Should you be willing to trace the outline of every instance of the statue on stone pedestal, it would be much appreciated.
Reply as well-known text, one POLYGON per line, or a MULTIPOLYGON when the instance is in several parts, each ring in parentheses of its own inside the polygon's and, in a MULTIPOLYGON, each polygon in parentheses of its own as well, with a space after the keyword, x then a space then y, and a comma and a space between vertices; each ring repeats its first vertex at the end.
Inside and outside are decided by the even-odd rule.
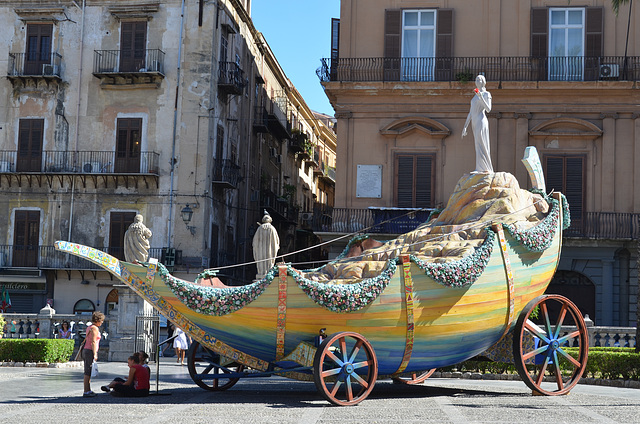
POLYGON ((476 88, 474 90, 474 96, 471 101, 470 109, 463 128, 462 137, 466 136, 469 123, 471 122, 475 143, 476 162, 475 173, 485 172, 490 173, 494 173, 491 161, 490 152, 489 123, 485 113, 491 112, 492 102, 491 94, 485 89, 486 81, 484 75, 478 75, 476 79, 476 88))
POLYGON ((134 219, 134 223, 131 224, 125 233, 124 238, 124 254, 126 262, 144 262, 148 260, 148 253, 150 246, 148 239, 152 236, 152 232, 143 224, 143 217, 141 214, 137 214, 134 219))
POLYGON ((276 229, 271 225, 272 219, 269 214, 265 211, 262 221, 253 238, 253 250, 254 260, 256 261, 257 269, 256 279, 260 279, 264 277, 268 271, 272 268, 275 262, 276 256, 280 246, 280 241, 276 229))

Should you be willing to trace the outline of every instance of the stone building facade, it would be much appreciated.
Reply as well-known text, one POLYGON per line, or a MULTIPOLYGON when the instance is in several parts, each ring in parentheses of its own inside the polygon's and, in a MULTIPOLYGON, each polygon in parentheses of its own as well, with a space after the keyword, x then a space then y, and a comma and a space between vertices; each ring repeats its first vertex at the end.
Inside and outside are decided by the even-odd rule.
MULTIPOLYGON (((640 7, 622 6, 617 17, 606 0, 587 0, 583 2, 528 0, 504 1, 423 0, 342 0, 340 19, 332 22, 332 57, 326 59, 319 74, 336 114, 339 142, 335 209, 343 215, 326 227, 322 237, 330 238, 345 232, 358 231, 378 222, 383 213, 443 206, 461 175, 474 169, 473 135, 461 138, 477 74, 484 74, 494 102, 489 118, 493 169, 513 173, 522 187, 531 187, 521 161, 526 146, 535 146, 542 157, 548 188, 566 193, 571 207, 572 225, 565 233, 564 246, 558 272, 548 290, 566 294, 599 325, 634 326, 637 321, 638 271, 635 263, 638 253, 634 240, 640 236, 640 59, 640 7)), ((392 237, 401 230, 375 228, 381 238, 392 237)))
MULTIPOLYGON (((15 312, 36 312, 50 302, 58 313, 108 312, 117 307, 122 287, 93 265, 61 255, 52 248, 56 240, 68 240, 99 248, 123 259, 123 235, 136 214, 143 214, 145 225, 152 230, 150 254, 165 263, 181 278, 190 278, 205 269, 252 261, 251 239, 265 208, 270 212, 283 240, 282 254, 295 251, 306 214, 313 209, 314 201, 333 202, 333 183, 321 167, 322 163, 335 171, 336 137, 330 122, 316 117, 287 77, 265 39, 252 23, 249 0, 192 1, 171 0, 79 1, 0 1, 0 71, 7 77, 0 80, 0 217, 0 283, 8 287, 15 312)), ((255 274, 255 266, 221 269, 220 276, 229 284, 249 283, 255 274)))

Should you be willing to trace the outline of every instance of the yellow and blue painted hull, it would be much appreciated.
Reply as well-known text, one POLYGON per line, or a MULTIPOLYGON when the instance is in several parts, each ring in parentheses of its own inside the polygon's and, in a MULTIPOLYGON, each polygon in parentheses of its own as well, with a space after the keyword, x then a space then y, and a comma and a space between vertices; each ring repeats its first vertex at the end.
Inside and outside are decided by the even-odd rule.
MULTIPOLYGON (((413 261, 398 265, 384 291, 370 304, 355 312, 334 312, 318 304, 303 292, 286 267, 281 267, 280 272, 258 297, 237 311, 221 316, 206 315, 190 309, 175 295, 158 273, 153 263, 148 267, 121 261, 99 250, 68 242, 56 242, 58 249, 87 259, 102 266, 130 287, 171 321, 183 328, 193 338, 211 349, 240 363, 258 370, 272 369, 303 342, 312 343, 321 328, 326 328, 327 334, 349 330, 362 334, 373 346, 378 362, 380 375, 392 375, 398 372, 420 371, 455 364, 482 353, 500 340, 529 301, 544 293, 555 272, 561 251, 562 223, 560 218, 550 246, 542 252, 532 252, 505 233, 503 240, 495 236, 492 253, 482 275, 472 284, 462 287, 450 287, 439 284, 427 275, 413 261), (405 289, 408 279, 412 284, 412 302, 407 299, 405 289)), ((307 356, 314 354, 312 349, 307 351, 307 356)), ((310 363, 307 358, 298 363, 310 363)))

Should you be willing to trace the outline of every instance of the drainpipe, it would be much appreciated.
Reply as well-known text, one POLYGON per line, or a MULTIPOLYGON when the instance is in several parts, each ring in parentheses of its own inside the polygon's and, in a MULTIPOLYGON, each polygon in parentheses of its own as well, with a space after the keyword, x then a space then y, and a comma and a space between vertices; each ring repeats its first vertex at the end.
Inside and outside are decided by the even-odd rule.
MULTIPOLYGON (((77 164, 79 125, 81 102, 81 90, 82 84, 83 62, 84 40, 85 12, 85 8, 86 4, 84 0, 82 2, 81 30, 79 63, 78 78, 78 84, 76 116, 76 120, 74 134, 74 166, 77 164)), ((75 177, 72 177, 71 194, 70 204, 69 221, 68 241, 71 241, 72 237, 74 207, 75 177)), ((74 4, 78 7, 75 1, 74 4)))
POLYGON ((170 160, 171 169, 170 174, 169 210, 167 240, 170 247, 172 245, 173 205, 175 166, 175 161, 177 124, 178 106, 179 93, 181 70, 181 59, 183 39, 184 16, 185 4, 185 0, 182 0, 179 40, 178 57, 177 69, 176 86, 173 123, 172 144, 172 152, 170 160))

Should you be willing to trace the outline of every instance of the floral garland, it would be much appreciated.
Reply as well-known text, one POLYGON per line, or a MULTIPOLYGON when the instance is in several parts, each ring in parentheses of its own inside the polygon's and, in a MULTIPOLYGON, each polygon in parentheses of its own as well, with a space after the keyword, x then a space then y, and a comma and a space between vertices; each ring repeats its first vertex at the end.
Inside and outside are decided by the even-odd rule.
POLYGON ((340 313, 357 311, 365 307, 371 303, 383 292, 397 268, 396 261, 391 259, 385 269, 376 277, 365 279, 357 283, 351 284, 330 284, 317 282, 304 278, 301 273, 289 266, 287 271, 309 298, 319 305, 324 307, 334 312, 340 313))
MULTIPOLYGON (((570 210, 568 202, 566 197, 564 194, 560 193, 562 203, 563 221, 563 231, 569 228, 571 224, 570 214, 570 210)), ((532 193, 541 195, 548 203, 552 203, 556 200, 542 190, 533 188, 529 190, 532 193)))
POLYGON ((525 230, 520 230, 513 224, 505 224, 504 227, 510 235, 514 237, 517 241, 530 251, 537 252, 541 252, 549 248, 554 238, 560 216, 559 209, 559 202, 555 199, 547 197, 547 201, 551 204, 551 209, 546 217, 533 227, 525 230))
POLYGON ((206 287, 176 279, 168 271, 161 263, 158 263, 158 272, 165 283, 178 299, 188 307, 196 312, 207 315, 222 316, 236 311, 250 303, 263 293, 277 275, 278 271, 277 265, 268 272, 264 278, 252 284, 244 286, 229 288, 220 288, 206 287))
POLYGON ((410 256, 411 260, 415 262, 417 266, 425 272, 425 274, 440 284, 451 287, 461 287, 472 284, 481 276, 488 263, 492 253, 495 236, 495 232, 489 228, 486 228, 487 237, 481 246, 476 248, 474 252, 456 261, 441 263, 427 262, 420 259, 413 255, 410 256))

